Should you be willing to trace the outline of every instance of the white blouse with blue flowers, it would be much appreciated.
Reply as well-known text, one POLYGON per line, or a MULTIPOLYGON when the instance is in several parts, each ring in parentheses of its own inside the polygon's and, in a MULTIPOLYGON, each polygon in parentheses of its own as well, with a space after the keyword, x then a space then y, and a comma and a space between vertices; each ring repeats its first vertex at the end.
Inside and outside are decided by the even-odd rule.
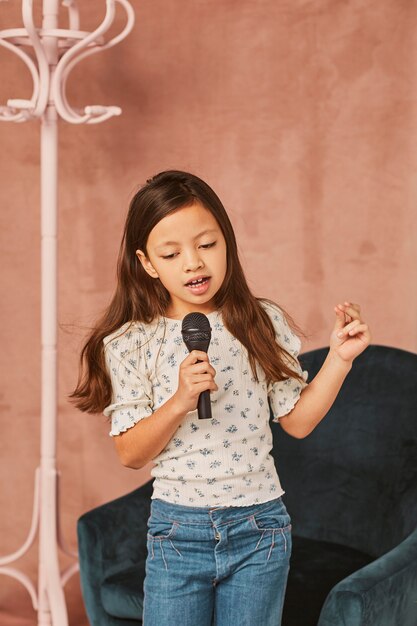
MULTIPOLYGON (((209 360, 216 371, 215 380, 219 389, 210 393, 212 414, 212 419, 199 419, 197 409, 187 414, 166 446, 152 461, 156 464, 151 470, 151 475, 155 478, 152 497, 187 506, 247 506, 272 500, 284 494, 270 451, 273 443, 271 430, 269 400, 275 422, 291 411, 307 384, 308 372, 303 370, 297 358, 297 370, 303 377, 303 384, 293 378, 266 385, 264 370, 257 364, 258 384, 254 378, 249 364, 247 349, 224 327, 220 310, 207 314, 212 329, 208 353, 209 360)), ((152 323, 128 322, 104 339, 106 361, 113 388, 112 403, 104 408, 103 415, 112 417, 110 436, 115 436, 134 426, 139 420, 147 418, 171 397, 178 388, 179 366, 189 353, 181 334, 182 320, 162 318, 152 323)), ((292 332, 279 308, 268 303, 261 302, 273 322, 276 333, 276 341, 295 357, 299 354, 301 339, 292 332)))

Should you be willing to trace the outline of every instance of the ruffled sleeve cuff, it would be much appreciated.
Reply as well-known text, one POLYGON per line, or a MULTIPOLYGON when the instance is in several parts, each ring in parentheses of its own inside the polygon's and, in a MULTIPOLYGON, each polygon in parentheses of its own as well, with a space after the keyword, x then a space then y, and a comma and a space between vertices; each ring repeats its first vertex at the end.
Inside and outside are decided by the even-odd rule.
POLYGON ((300 367, 300 372, 303 378, 303 383, 300 383, 296 378, 290 378, 286 380, 273 383, 273 385, 269 394, 269 400, 273 415, 272 422, 279 422, 280 418, 288 413, 292 410, 299 399, 302 391, 307 385, 308 372, 306 370, 302 371, 300 367))
POLYGON ((287 358, 287 364, 295 371, 302 376, 303 382, 291 377, 285 380, 273 382, 268 385, 268 398, 273 415, 272 421, 279 422, 280 418, 288 413, 292 410, 299 399, 304 388, 307 386, 308 370, 302 370, 298 357, 301 346, 301 340, 292 330, 289 326, 282 311, 276 306, 262 302, 270 317, 275 329, 277 343, 286 349, 295 359, 295 364, 287 358))
POLYGON ((150 407, 148 399, 145 399, 139 403, 121 402, 108 405, 102 413, 106 416, 111 416, 111 429, 108 436, 116 436, 134 426, 139 421, 153 414, 153 411, 150 407))
POLYGON ((111 418, 111 429, 108 436, 116 436, 132 427, 139 421, 153 414, 153 395, 152 384, 143 368, 137 338, 135 339, 133 331, 129 332, 109 341, 105 337, 105 358, 112 385, 112 402, 104 408, 103 415, 111 418))

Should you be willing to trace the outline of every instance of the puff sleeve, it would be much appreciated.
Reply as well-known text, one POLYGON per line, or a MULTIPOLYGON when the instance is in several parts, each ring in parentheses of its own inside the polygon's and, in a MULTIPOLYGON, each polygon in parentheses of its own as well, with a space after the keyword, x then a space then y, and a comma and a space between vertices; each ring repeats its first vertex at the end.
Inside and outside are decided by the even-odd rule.
POLYGON ((134 332, 130 331, 114 339, 104 338, 105 354, 106 365, 111 379, 112 391, 112 402, 103 411, 103 415, 111 418, 111 429, 108 436, 115 436, 134 426, 138 421, 152 415, 153 399, 152 384, 145 372, 140 369, 141 360, 138 340, 134 338, 134 332))
POLYGON ((279 422, 280 417, 284 416, 292 410, 299 399, 302 391, 307 386, 308 370, 303 370, 297 358, 301 345, 301 340, 291 329, 288 324, 283 313, 277 306, 273 306, 268 303, 263 303, 267 312, 270 317, 275 329, 277 343, 286 349, 290 354, 296 358, 296 365, 286 357, 287 363, 294 371, 294 369, 303 377, 303 384, 293 377, 286 380, 269 383, 267 390, 268 398, 273 414, 272 422, 279 422))

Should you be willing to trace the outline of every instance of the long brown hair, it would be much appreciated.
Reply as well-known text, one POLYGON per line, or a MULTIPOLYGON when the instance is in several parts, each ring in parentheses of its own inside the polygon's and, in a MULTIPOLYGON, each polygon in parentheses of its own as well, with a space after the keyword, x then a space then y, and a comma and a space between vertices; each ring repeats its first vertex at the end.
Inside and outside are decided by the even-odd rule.
MULTIPOLYGON (((68 397, 75 406, 82 411, 90 413, 102 412, 112 401, 112 391, 110 378, 106 368, 103 339, 125 323, 135 321, 149 323, 164 316, 171 296, 159 279, 151 278, 141 264, 136 254, 137 248, 145 251, 149 234, 159 221, 177 209, 199 202, 214 215, 224 235, 227 249, 227 269, 223 284, 214 297, 216 309, 221 310, 224 326, 247 348, 249 361, 254 378, 258 382, 256 362, 263 368, 267 383, 293 377, 302 382, 303 378, 288 365, 293 359, 292 355, 276 343, 274 327, 269 316, 259 302, 263 301, 275 304, 271 299, 254 297, 247 283, 239 258, 234 231, 224 206, 214 191, 203 180, 192 174, 183 171, 169 170, 157 174, 138 190, 130 202, 117 262, 117 286, 112 300, 94 326, 81 351, 78 383, 75 389, 68 397)), ((290 327, 298 334, 305 335, 280 304, 279 306, 290 327)))

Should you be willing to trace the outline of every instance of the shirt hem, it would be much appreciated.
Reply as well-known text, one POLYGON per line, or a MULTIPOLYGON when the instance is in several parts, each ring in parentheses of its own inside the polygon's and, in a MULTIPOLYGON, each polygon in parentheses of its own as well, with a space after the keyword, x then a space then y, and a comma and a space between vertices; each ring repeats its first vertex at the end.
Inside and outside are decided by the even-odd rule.
POLYGON ((162 497, 154 490, 151 499, 158 499, 163 501, 169 504, 184 506, 192 508, 197 508, 218 507, 243 508, 260 504, 264 504, 280 497, 286 493, 285 490, 281 489, 281 492, 276 492, 268 499, 257 502, 245 502, 245 504, 240 504, 225 502, 220 502, 216 501, 211 503, 207 503, 198 505, 194 504, 190 504, 189 502, 185 503, 181 501, 172 501, 162 497))

